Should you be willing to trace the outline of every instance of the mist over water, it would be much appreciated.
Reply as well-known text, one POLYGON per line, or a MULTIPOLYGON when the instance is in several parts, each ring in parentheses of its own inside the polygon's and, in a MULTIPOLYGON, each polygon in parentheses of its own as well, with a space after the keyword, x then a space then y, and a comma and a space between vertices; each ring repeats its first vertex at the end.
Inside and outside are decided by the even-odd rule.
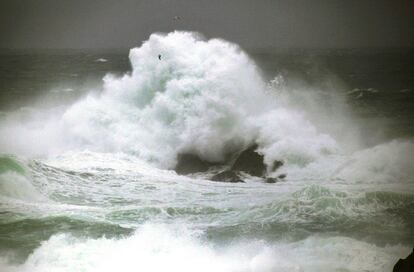
MULTIPOLYGON (((250 56, 236 45, 220 39, 205 40, 198 33, 174 32, 167 34, 153 34, 138 47, 129 50, 130 72, 105 75, 101 86, 79 91, 78 87, 66 86, 59 92, 69 96, 67 101, 50 106, 26 107, 2 113, 0 121, 0 255, 0 268, 6 271, 137 271, 195 271, 390 271, 396 260, 410 252, 414 239, 413 141, 409 126, 410 112, 398 111, 385 122, 373 112, 363 115, 357 102, 382 91, 366 88, 347 90, 346 83, 331 71, 308 69, 306 62, 292 63, 259 54, 250 56), (245 184, 211 182, 205 172, 185 177, 174 172, 179 154, 192 154, 212 163, 225 162, 230 154, 243 150, 255 143, 263 156, 269 176, 287 175, 283 181, 268 185, 259 177, 246 176, 245 184), (282 161, 284 165, 276 170, 271 167, 275 161, 282 161), (390 134, 396 123, 403 128, 390 134), (277 74, 265 69, 276 65, 277 74)), ((111 56, 87 57, 91 66, 111 65, 111 56)), ((410 99, 410 89, 397 93, 410 99)))

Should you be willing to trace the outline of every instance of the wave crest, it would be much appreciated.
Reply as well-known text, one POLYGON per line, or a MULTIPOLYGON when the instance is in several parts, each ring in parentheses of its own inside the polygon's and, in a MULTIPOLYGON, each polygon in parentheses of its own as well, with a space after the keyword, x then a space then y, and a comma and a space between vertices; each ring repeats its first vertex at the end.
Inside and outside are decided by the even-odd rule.
POLYGON ((109 76, 105 77, 103 91, 99 96, 91 95, 71 107, 63 116, 64 123, 71 128, 72 140, 99 151, 119 151, 133 153, 148 161, 154 162, 163 167, 174 167, 178 153, 192 153, 205 160, 215 162, 222 161, 229 153, 240 150, 253 142, 258 142, 268 163, 281 157, 285 158, 294 163, 301 163, 311 161, 325 151, 335 149, 335 142, 328 136, 319 134, 313 126, 299 113, 278 107, 277 99, 267 88, 256 66, 243 51, 236 46, 225 41, 216 39, 205 41, 192 33, 184 32, 174 32, 167 35, 153 34, 141 47, 132 49, 129 53, 133 71, 120 78, 109 76), (281 154, 278 158, 270 154, 281 154), (158 55, 162 56, 160 61, 158 55))

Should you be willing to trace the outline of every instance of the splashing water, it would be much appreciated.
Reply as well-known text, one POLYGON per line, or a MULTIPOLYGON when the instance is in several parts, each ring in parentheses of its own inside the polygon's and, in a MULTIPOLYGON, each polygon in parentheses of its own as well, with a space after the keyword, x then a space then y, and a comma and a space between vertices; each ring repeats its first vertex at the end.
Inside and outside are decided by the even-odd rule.
MULTIPOLYGON (((353 152, 327 128, 330 124, 318 124, 318 120, 328 120, 329 113, 316 101, 307 104, 297 101, 298 92, 276 83, 267 84, 255 63, 238 46, 219 39, 205 40, 198 34, 186 32, 175 32, 164 35, 155 33, 139 47, 131 50, 129 55, 132 71, 121 76, 106 75, 101 91, 90 93, 69 106, 36 112, 13 112, 0 120, 0 148, 3 153, 16 154, 0 156, 0 269, 7 271, 148 271, 274 271, 390 271, 395 261, 410 251, 410 245, 414 240, 413 226, 414 202, 412 161, 414 152, 413 140, 395 140, 353 152), (276 160, 285 162, 278 171, 288 174, 286 180, 275 184, 266 184, 258 178, 247 177, 245 184, 212 183, 201 174, 187 177, 177 175, 173 170, 179 154, 189 153, 211 162, 223 162, 229 154, 242 150, 253 143, 257 144, 266 164, 270 166, 276 160)), ((348 121, 342 126, 354 135, 348 121)), ((340 131, 341 124, 332 124, 334 128, 340 131)))

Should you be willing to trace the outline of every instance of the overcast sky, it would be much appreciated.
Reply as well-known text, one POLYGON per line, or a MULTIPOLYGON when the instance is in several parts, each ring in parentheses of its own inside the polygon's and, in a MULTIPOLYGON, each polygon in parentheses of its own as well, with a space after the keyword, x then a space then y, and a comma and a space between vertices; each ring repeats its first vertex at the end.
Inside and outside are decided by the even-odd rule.
POLYGON ((0 48, 124 48, 138 45, 153 32, 168 32, 176 29, 198 31, 209 37, 220 37, 238 43, 246 48, 278 47, 282 48, 297 47, 322 48, 342 47, 414 47, 414 0, 298 0, 283 1, 273 0, 149 0, 145 1, 131 0, 0 0, 0 48), (173 20, 173 16, 181 16, 181 21, 173 20))

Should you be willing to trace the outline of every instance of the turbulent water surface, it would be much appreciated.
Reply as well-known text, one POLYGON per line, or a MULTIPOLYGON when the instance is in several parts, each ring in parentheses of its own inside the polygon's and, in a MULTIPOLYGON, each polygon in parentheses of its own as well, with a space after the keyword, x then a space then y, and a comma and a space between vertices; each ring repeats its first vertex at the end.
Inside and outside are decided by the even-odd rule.
POLYGON ((129 53, 129 59, 120 53, 96 52, 8 52, 1 56, 0 171, 0 271, 391 271, 395 262, 409 253, 414 242, 413 116, 414 88, 413 52, 322 51, 277 53, 270 50, 245 53, 235 45, 219 39, 205 40, 195 33, 175 32, 167 35, 155 34, 129 53), (242 150, 257 143, 259 153, 263 155, 270 178, 286 173, 286 178, 273 184, 265 183, 263 179, 246 175, 244 183, 210 182, 208 172, 179 176, 174 170, 179 154, 193 154, 208 162, 225 162, 229 154, 242 150), (277 169, 270 167, 276 161, 283 161, 283 166, 277 169))

